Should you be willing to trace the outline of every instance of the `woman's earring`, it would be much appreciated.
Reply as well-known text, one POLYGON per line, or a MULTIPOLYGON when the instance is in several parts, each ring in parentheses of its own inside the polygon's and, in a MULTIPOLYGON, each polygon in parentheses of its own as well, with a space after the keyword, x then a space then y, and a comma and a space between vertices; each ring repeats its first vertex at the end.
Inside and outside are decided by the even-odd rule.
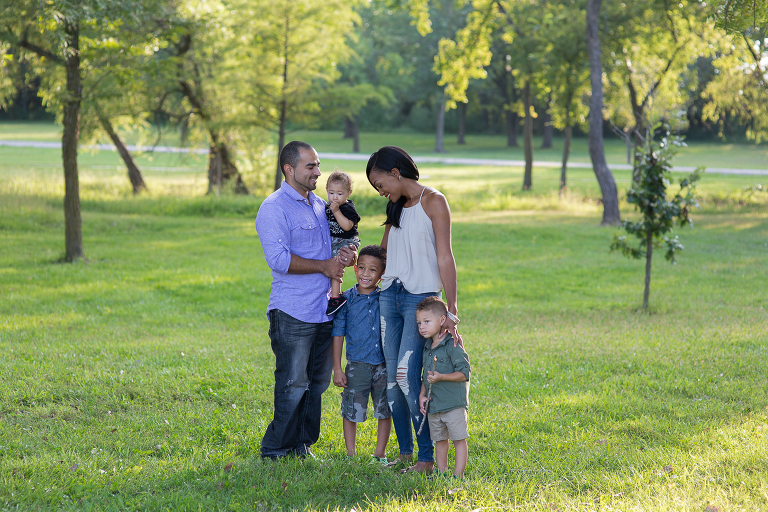
POLYGON ((402 175, 398 176, 398 180, 401 181, 402 181, 402 176, 400 176, 402 175))

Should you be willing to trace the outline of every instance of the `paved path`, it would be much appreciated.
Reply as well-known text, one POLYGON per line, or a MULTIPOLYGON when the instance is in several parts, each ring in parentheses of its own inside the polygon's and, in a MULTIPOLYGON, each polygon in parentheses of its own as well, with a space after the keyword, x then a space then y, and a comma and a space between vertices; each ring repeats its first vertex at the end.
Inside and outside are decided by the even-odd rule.
MULTIPOLYGON (((450 165, 471 165, 494 166, 525 167, 525 162, 521 160, 487 159, 432 156, 415 156, 414 161, 418 163, 436 163, 450 165)), ((61 149, 61 143, 57 142, 23 141, 8 141, 0 140, 0 146, 57 149, 61 149)), ((768 176, 768 169, 744 169, 707 167, 706 172, 711 173, 738 175, 759 175, 768 176)), ((209 149, 201 148, 182 148, 162 146, 143 147, 143 151, 163 153, 184 153, 207 154, 209 149)), ((367 161, 370 156, 365 154, 343 153, 323 153, 319 154, 324 159, 356 161, 367 161)), ((561 168, 561 162, 534 160, 534 167, 540 167, 561 168)), ((94 149, 115 151, 115 146, 104 144, 89 146, 82 146, 86 149, 94 149)), ((592 168, 592 163, 576 162, 568 162, 568 168, 592 168)), ((612 164, 608 166, 614 170, 631 170, 633 166, 626 164, 612 164)), ((673 172, 693 172, 696 167, 684 166, 674 166, 673 172)), ((131 151, 139 150, 134 144, 126 147, 131 151)))

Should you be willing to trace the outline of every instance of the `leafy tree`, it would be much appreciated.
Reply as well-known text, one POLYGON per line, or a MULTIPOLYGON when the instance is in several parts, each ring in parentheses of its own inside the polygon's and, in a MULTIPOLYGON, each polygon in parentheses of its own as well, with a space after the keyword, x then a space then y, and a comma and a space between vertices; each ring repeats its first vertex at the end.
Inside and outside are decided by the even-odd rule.
POLYGON ((353 84, 346 81, 352 79, 347 74, 345 82, 338 83, 326 90, 322 100, 324 117, 337 116, 343 118, 349 130, 348 137, 353 139, 353 153, 360 153, 359 132, 359 115, 363 108, 370 103, 377 103, 383 107, 387 106, 395 100, 391 90, 382 86, 378 86, 368 83, 359 83, 353 84))
POLYGON ((83 74, 89 48, 97 41, 113 35, 117 26, 122 31, 136 30, 144 24, 153 4, 150 0, 115 0, 108 2, 93 0, 46 2, 38 2, 34 0, 19 0, 3 4, 0 11, 0 40, 37 56, 39 64, 46 69, 45 77, 47 82, 60 81, 64 86, 62 91, 55 95, 50 90, 50 97, 58 97, 59 115, 63 125, 62 154, 65 182, 64 212, 65 220, 65 260, 71 262, 83 257, 77 155, 80 132, 81 107, 83 100, 83 74))
POLYGON ((237 166, 237 149, 252 146, 259 147, 258 139, 252 136, 244 120, 246 106, 238 96, 244 87, 243 80, 231 72, 237 69, 241 60, 239 33, 234 25, 242 19, 242 13, 220 0, 191 0, 174 6, 176 11, 167 19, 160 21, 163 31, 153 51, 155 67, 147 70, 146 81, 152 85, 157 110, 181 126, 183 135, 193 141, 206 141, 209 146, 208 171, 208 194, 220 191, 226 183, 236 194, 249 194, 248 189, 237 166))
POLYGON ((586 12, 586 44, 590 67, 590 76, 591 94, 590 98, 588 146, 593 169, 601 189, 603 205, 603 215, 601 225, 617 225, 620 221, 620 216, 616 184, 612 174, 607 165, 605 157, 603 139, 603 88, 602 77, 603 73, 600 38, 599 33, 599 17, 602 0, 588 0, 586 12))
POLYGON ((680 139, 672 138, 668 131, 658 144, 650 136, 645 143, 645 148, 638 166, 638 179, 627 192, 627 201, 635 206, 642 216, 638 222, 622 221, 622 227, 629 235, 638 239, 637 246, 631 245, 627 235, 615 235, 610 251, 619 251, 626 256, 639 259, 644 256, 646 260, 645 285, 642 307, 647 311, 650 291, 652 257, 654 248, 666 248, 665 259, 674 264, 677 252, 681 251, 683 247, 677 236, 669 237, 676 221, 682 227, 693 224, 690 214, 691 209, 699 206, 695 193, 696 182, 700 179, 702 169, 698 169, 689 176, 681 180, 679 191, 670 199, 667 194, 667 190, 672 180, 671 175, 672 159, 678 147, 684 145, 680 139))
MULTIPOLYGON (((277 155, 284 145, 289 122, 298 125, 316 122, 325 88, 339 78, 338 65, 349 58, 350 50, 346 43, 346 34, 352 30, 358 18, 354 8, 356 3, 342 0, 260 0, 256 2, 248 0, 237 4, 243 22, 238 29, 240 55, 235 68, 238 79, 244 86, 238 89, 237 96, 248 107, 246 122, 278 132, 277 155)), ((282 173, 277 163, 273 189, 280 188, 282 173)), ((352 111, 362 108, 359 101, 352 106, 352 111)))
POLYGON ((566 1, 550 4, 553 13, 548 31, 551 45, 546 55, 545 75, 544 80, 548 85, 550 98, 548 111, 551 117, 551 126, 564 131, 564 141, 560 185, 560 194, 564 193, 567 183, 567 164, 570 153, 574 125, 585 125, 587 110, 580 98, 587 95, 589 82, 589 71, 585 37, 586 21, 583 2, 576 4, 566 1))
POLYGON ((746 137, 759 142, 768 137, 768 23, 760 29, 748 29, 740 34, 729 36, 725 41, 723 52, 713 63, 716 77, 707 84, 703 94, 707 101, 702 113, 704 119, 712 121, 717 125, 720 137, 724 137, 726 123, 730 118, 746 128, 746 137))
POLYGON ((704 118, 716 122, 722 138, 725 121, 729 118, 735 119, 747 127, 747 137, 759 142, 768 136, 768 2, 764 0, 719 0, 714 3, 716 25, 726 31, 729 35, 720 49, 721 55, 714 61, 716 77, 707 85, 704 94, 708 101, 703 113, 704 118))
POLYGON ((684 124, 685 118, 677 115, 691 99, 689 91, 694 90, 687 85, 695 80, 695 60, 710 53, 710 40, 714 37, 712 21, 707 20, 708 10, 704 3, 693 0, 684 0, 672 3, 659 0, 645 0, 622 6, 610 4, 605 13, 605 71, 607 76, 606 103, 609 117, 626 135, 625 139, 636 147, 635 159, 639 159, 640 140, 647 136, 651 123, 663 119, 669 123, 684 124))
POLYGON ((419 32, 423 36, 433 33, 439 37, 438 50, 434 60, 433 70, 442 77, 437 82, 443 89, 437 96, 437 108, 435 153, 444 153, 444 130, 446 109, 456 108, 456 101, 467 103, 465 92, 470 79, 486 77, 485 67, 490 61, 491 54, 488 48, 488 39, 492 28, 487 22, 493 15, 494 10, 489 2, 484 16, 475 10, 467 10, 468 0, 446 1, 412 0, 410 4, 412 16, 419 32), (466 10, 467 26, 454 28, 463 13, 466 10), (440 21, 436 31, 434 20, 440 21), (467 37, 471 34, 478 39, 473 40, 467 37), (462 63, 457 65, 454 59, 462 63))

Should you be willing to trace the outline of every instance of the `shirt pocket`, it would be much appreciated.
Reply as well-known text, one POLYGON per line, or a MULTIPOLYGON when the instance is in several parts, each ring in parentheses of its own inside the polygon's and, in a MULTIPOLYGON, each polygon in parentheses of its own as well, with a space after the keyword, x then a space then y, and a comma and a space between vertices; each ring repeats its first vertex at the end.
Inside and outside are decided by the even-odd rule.
POLYGON ((299 256, 311 259, 315 259, 319 248, 321 248, 323 243, 320 233, 320 229, 316 220, 302 216, 293 222, 291 228, 291 236, 292 240, 291 247, 291 252, 299 256))
POLYGON ((453 364, 450 359, 444 355, 436 355, 436 361, 434 361, 435 367, 435 371, 442 374, 449 374, 454 372, 453 364))

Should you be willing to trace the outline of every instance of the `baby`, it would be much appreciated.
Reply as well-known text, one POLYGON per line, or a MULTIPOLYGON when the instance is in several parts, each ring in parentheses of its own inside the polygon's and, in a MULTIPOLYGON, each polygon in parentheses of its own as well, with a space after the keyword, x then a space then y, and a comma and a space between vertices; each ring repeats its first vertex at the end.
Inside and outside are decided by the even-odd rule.
MULTIPOLYGON (((326 188, 328 196, 328 203, 326 207, 326 214, 329 225, 332 243, 332 256, 337 258, 339 249, 346 246, 354 246, 355 250, 359 249, 360 243, 357 228, 360 217, 355 208, 354 204, 349 198, 352 192, 352 181, 349 175, 341 171, 335 170, 328 178, 326 188)), ((331 279, 331 296, 325 315, 331 315, 335 313, 345 304, 346 300, 341 294, 341 281, 337 279, 331 279)))

